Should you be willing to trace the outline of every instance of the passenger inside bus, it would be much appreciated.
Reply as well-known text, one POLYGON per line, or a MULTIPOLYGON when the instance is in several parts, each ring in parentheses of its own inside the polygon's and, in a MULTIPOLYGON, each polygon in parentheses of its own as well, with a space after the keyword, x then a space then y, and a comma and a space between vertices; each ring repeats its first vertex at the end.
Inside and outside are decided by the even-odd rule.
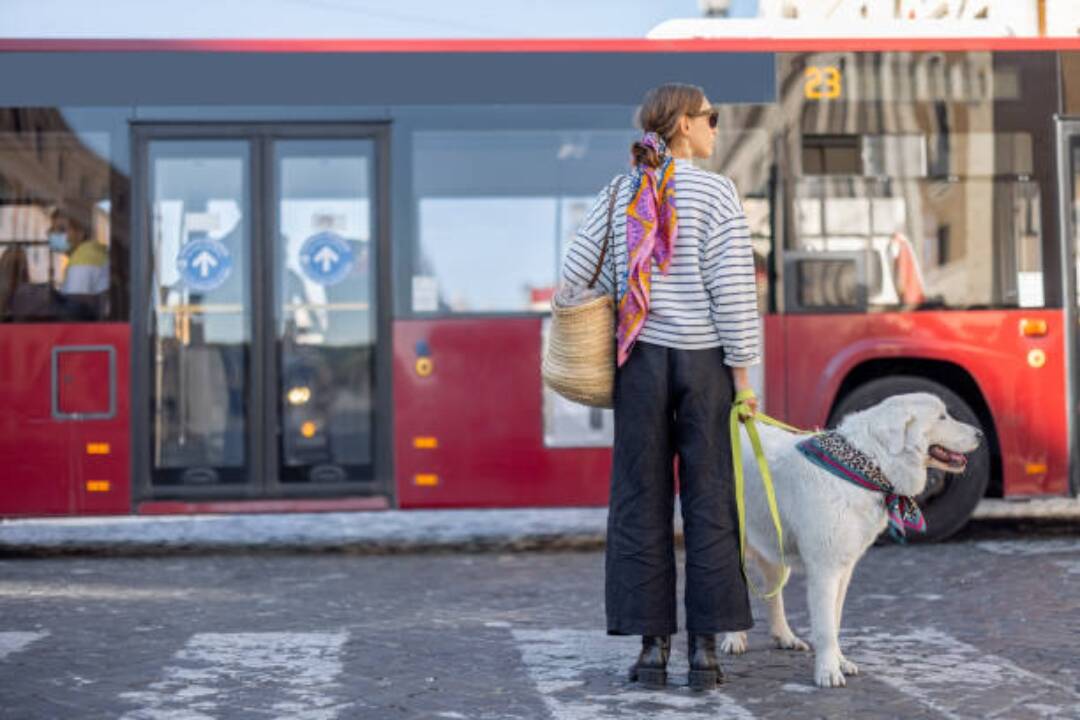
POLYGON ((97 295, 107 292, 109 285, 108 260, 108 249, 91 238, 88 224, 76 219, 71 213, 66 213, 58 208, 52 214, 48 238, 51 251, 68 254, 68 262, 61 290, 65 295, 97 295))
POLYGON ((109 283, 108 248, 90 237, 89 223, 77 219, 74 213, 56 208, 50 214, 47 235, 48 248, 46 257, 39 255, 39 267, 35 271, 23 243, 12 244, 0 259, 0 319, 18 321, 39 321, 60 320, 77 321, 98 320, 105 316, 109 283), (68 260, 63 266, 63 278, 57 289, 50 280, 55 277, 53 270, 55 260, 66 255, 68 260), (42 258, 49 257, 47 267, 42 258))

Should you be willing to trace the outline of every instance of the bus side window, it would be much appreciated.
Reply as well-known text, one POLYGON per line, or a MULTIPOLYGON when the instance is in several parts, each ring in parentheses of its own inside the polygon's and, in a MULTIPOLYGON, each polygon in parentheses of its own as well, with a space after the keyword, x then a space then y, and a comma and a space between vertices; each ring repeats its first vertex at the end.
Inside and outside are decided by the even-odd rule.
POLYGON ((112 155, 113 142, 122 126, 122 109, 115 116, 94 112, 84 125, 69 119, 59 107, 13 108, 0 115, 0 188, 5 188, 0 210, 0 322, 87 322, 107 320, 126 311, 122 293, 127 271, 123 249, 129 179, 115 168, 112 155))

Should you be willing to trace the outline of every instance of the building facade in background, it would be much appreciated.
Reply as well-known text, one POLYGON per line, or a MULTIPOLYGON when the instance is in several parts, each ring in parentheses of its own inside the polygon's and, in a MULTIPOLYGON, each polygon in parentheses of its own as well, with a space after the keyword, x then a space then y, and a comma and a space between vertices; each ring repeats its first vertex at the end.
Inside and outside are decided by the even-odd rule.
POLYGON ((1067 37, 1080 35, 1080 4, 1072 0, 757 0, 757 20, 740 20, 718 24, 713 19, 726 19, 731 7, 731 0, 699 0, 702 13, 710 22, 703 26, 698 19, 676 19, 653 30, 653 37, 710 36, 728 36, 736 32, 759 36, 784 37, 842 36, 880 37, 910 35, 1012 37, 1048 36, 1067 37))

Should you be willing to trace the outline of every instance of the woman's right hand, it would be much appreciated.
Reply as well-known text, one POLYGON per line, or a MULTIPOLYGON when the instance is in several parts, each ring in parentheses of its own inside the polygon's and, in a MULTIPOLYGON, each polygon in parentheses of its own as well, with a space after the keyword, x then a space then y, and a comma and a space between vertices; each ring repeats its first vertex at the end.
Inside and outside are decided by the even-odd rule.
POLYGON ((743 391, 749 391, 750 395, 745 401, 745 407, 750 411, 749 414, 740 411, 740 420, 744 420, 752 418, 758 411, 758 399, 752 394, 753 390, 750 383, 748 370, 745 368, 737 367, 732 369, 735 394, 737 395, 743 391))

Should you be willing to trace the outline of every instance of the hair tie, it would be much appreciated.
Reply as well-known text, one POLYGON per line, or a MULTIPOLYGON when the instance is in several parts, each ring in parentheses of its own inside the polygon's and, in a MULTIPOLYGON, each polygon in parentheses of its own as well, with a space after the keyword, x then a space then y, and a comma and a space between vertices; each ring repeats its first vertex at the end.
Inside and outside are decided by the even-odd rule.
POLYGON ((667 145, 658 133, 649 131, 644 133, 640 142, 643 146, 648 147, 654 150, 661 162, 667 154, 667 145))

